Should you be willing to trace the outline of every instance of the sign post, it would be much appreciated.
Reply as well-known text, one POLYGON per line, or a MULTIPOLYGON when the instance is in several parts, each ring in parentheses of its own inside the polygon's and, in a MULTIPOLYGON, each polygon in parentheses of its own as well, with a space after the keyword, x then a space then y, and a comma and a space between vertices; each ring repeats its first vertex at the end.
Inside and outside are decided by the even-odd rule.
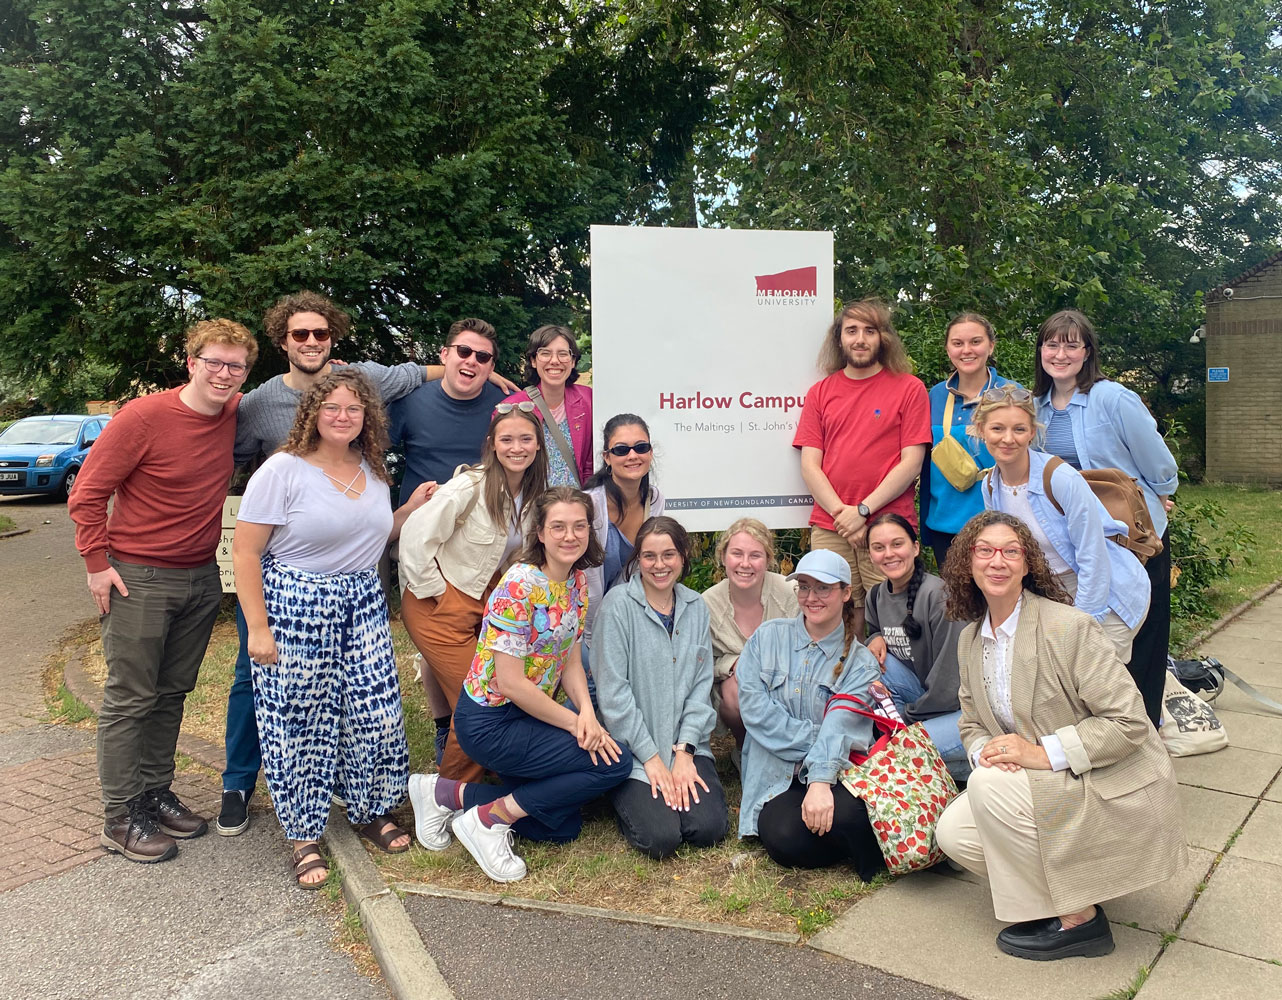
POLYGON ((816 358, 834 314, 832 233, 595 226, 591 229, 594 416, 598 449, 602 444, 601 427, 615 413, 628 412, 642 416, 650 427, 656 458, 654 476, 664 492, 667 510, 690 530, 719 531, 739 516, 753 515, 774 529, 806 525, 813 502, 801 476, 799 452, 791 446, 807 390, 820 376, 816 358))

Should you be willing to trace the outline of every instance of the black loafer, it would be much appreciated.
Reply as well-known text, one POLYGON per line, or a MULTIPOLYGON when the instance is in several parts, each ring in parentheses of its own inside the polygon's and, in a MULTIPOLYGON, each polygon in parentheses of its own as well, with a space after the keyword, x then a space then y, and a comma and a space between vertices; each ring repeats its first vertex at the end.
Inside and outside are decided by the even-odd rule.
POLYGON ((1100 957, 1113 952, 1115 945, 1107 918, 1102 908, 1097 905, 1095 917, 1069 930, 1062 930, 1058 917, 1039 921, 1026 921, 1006 928, 997 935, 998 950, 1015 957, 1038 961, 1049 961, 1072 957, 1100 957))

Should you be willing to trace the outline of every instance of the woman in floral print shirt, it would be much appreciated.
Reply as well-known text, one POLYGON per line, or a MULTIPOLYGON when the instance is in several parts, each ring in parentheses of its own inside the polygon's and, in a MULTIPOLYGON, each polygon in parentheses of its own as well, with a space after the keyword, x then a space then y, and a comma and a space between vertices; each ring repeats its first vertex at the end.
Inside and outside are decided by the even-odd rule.
POLYGON ((512 851, 512 831, 530 839, 560 842, 576 839, 581 827, 580 807, 626 780, 631 770, 631 755, 611 738, 598 721, 589 697, 579 649, 588 596, 583 568, 600 563, 602 551, 590 529, 593 513, 591 498, 573 487, 561 486, 548 490, 535 503, 527 544, 490 595, 475 657, 454 715, 454 731, 467 756, 498 774, 501 786, 455 781, 435 775, 411 775, 410 788, 419 843, 430 850, 442 850, 450 841, 449 825, 489 877, 502 883, 525 876, 526 864, 512 851), (552 696, 559 681, 578 710, 558 704, 552 696))

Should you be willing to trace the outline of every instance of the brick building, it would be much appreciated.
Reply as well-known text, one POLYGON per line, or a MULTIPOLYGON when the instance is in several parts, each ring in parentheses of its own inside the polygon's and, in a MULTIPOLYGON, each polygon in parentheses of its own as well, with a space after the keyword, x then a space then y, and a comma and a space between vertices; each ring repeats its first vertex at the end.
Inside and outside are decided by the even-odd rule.
POLYGON ((1209 372, 1206 388, 1206 472, 1208 479, 1230 482, 1282 485, 1282 253, 1278 253, 1227 283, 1206 293, 1206 364, 1209 372))

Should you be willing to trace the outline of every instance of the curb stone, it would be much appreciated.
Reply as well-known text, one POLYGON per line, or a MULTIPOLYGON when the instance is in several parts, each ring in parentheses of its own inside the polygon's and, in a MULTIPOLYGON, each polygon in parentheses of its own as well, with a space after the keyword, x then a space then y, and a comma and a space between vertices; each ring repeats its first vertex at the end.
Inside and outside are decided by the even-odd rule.
POLYGON ((29 528, 20 528, 3 532, 0 532, 0 539, 15 537, 28 533, 33 529, 29 528))
MULTIPOLYGON (((343 894, 347 902, 357 911, 384 979, 396 1000, 455 1000, 455 994, 449 988, 408 917, 398 896, 389 888, 348 822, 344 810, 334 806, 322 840, 340 869, 343 894)), ((64 671, 64 683, 72 694, 98 713, 102 702, 101 688, 87 675, 82 665, 83 647, 76 647, 69 656, 64 671)), ((182 735, 177 747, 198 763, 221 774, 225 767, 224 749, 202 738, 182 735)))
POLYGON ((735 925, 668 917, 585 905, 436 887, 422 883, 401 883, 394 884, 393 889, 407 894, 438 898, 446 898, 523 910, 562 914, 627 923, 695 931, 788 945, 796 945, 802 941, 800 934, 755 929, 735 925))
POLYGON ((348 822, 344 811, 334 805, 322 840, 339 867, 344 898, 358 913, 386 982, 397 1000, 454 1000, 455 995, 444 979, 405 911, 398 895, 388 886, 348 822))

